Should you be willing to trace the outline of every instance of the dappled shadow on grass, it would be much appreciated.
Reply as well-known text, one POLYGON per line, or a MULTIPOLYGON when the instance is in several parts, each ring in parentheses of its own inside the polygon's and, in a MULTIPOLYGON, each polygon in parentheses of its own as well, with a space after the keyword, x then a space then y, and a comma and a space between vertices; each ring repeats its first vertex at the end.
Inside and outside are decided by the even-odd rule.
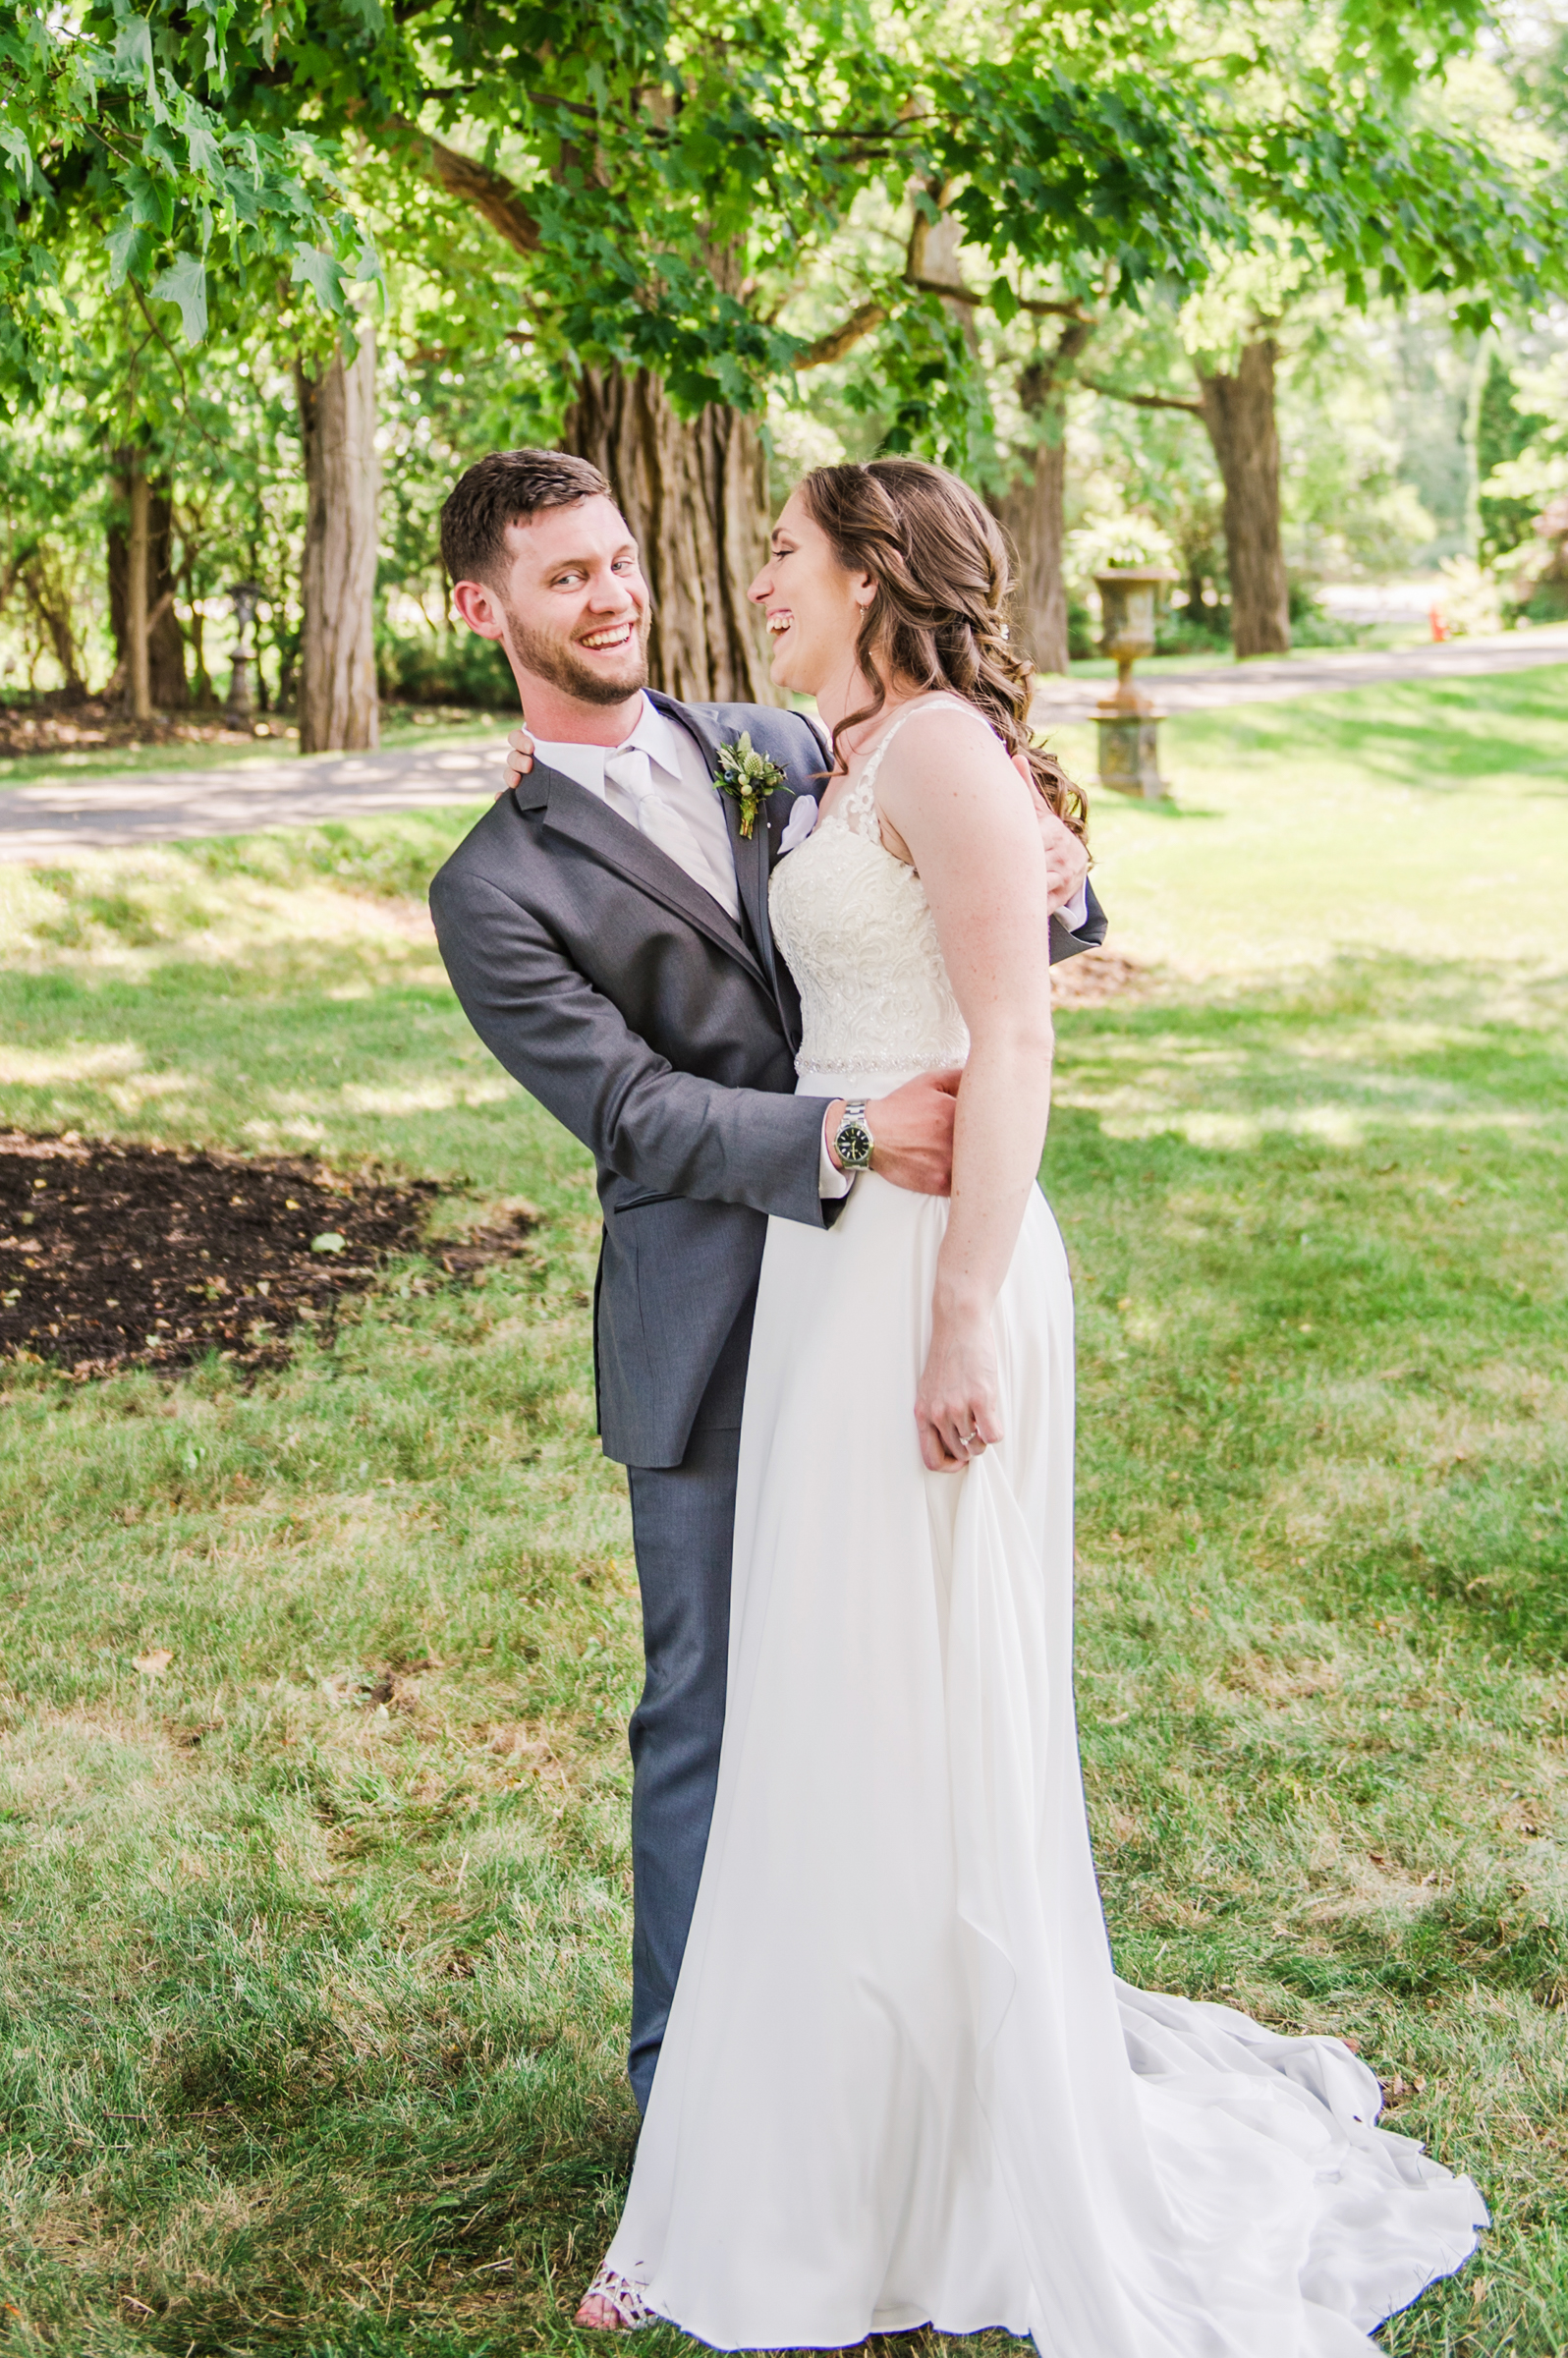
POLYGON ((1196 761, 1201 768, 1260 767, 1280 761, 1294 766, 1315 759, 1366 772, 1382 783, 1438 793, 1476 785, 1556 800, 1568 795, 1568 770, 1563 716, 1568 700, 1568 665, 1524 672, 1417 683, 1388 683, 1279 703, 1231 707, 1214 714, 1182 714, 1165 723, 1172 761, 1196 761))
MULTIPOLYGON (((588 1327, 595 1224, 578 1151, 525 1102, 417 1104, 457 1066, 461 1019, 433 986, 334 1001, 324 970, 301 995, 266 950, 198 998, 190 960, 137 978, 31 978, 29 1050, 57 1060, 129 1041, 134 1060, 39 1079, 117 1128, 163 1119, 226 1139, 264 1091, 270 1118, 319 1121, 334 1159, 361 1150, 550 1208, 526 1257, 471 1287, 370 1292, 337 1332, 244 1391, 220 1369, 170 1385, 139 1373, 83 1393, 33 1370, 12 1391, 0 1484, 0 2087, 12 2124, 14 2226, 0 2269, 17 2343, 209 2358, 466 2358, 604 2347, 569 2322, 617 2217, 636 2125, 622 2071, 630 1944, 624 1725, 640 1685, 638 1609, 623 1482, 592 1444, 588 1327), (187 1098, 109 1095, 180 1071, 200 1083, 187 1098), (399 1110, 353 1111, 351 1086, 399 1110)), ((1564 1096, 1556 985, 1378 960, 1245 1000, 1172 990, 1064 1015, 1046 1182, 1076 1266, 1080 1324, 1079 1692, 1092 1827, 1117 1961, 1137 1981, 1236 2002, 1283 2026, 1347 2031, 1395 2095, 1395 2121, 1482 2178, 1500 2219, 1484 2265, 1386 2332, 1401 2358, 1543 2358, 1568 2338, 1560 2156, 1568 2052, 1558 1982, 1565 1925, 1561 1504, 1568 1494, 1559 1174, 1564 1096)), ((953 2345, 931 2334, 877 2338, 877 2354, 932 2358, 953 2345)), ((665 2358, 695 2346, 665 2328, 638 2345, 665 2358)))
MULTIPOLYGON (((1069 1017, 1063 1027, 1061 1110, 1054 1116, 1044 1178, 1078 1263, 1085 1444, 1093 1453, 1104 1403, 1135 1382, 1137 1446, 1152 1453, 1149 1495, 1194 1516, 1252 1513, 1280 1529, 1298 1509, 1303 1454, 1326 1460, 1330 1506, 1291 1548, 1365 1610, 1417 1610, 1433 1624, 1550 1654, 1568 1633, 1568 1521, 1561 1510, 1561 1373, 1568 1335, 1559 1270, 1561 1151, 1568 1141, 1568 1060, 1555 1020, 1563 982, 1505 987, 1506 1017, 1445 973, 1386 960, 1346 962, 1306 986, 1227 1004, 1182 1002, 1069 1017), (1206 1442, 1200 1465, 1176 1477, 1157 1458, 1172 1430, 1206 1442)), ((1133 1529, 1155 1509, 1129 1507, 1133 1529)))
POLYGON ((1568 2079, 1568 1888, 1561 1758, 1568 1741, 1568 1311, 1561 1263, 1561 1175, 1568 1112, 1562 978, 1373 958, 1244 997, 1165 988, 1144 1003, 1065 1015, 1045 1181, 1074 1261, 1079 1319, 1079 1699, 1092 1825, 1118 1967, 1133 1980, 1217 1998, 1286 2027, 1351 2033, 1391 2093, 1394 2124, 1480 2177, 1498 2218, 1482 2278, 1434 2291, 1381 2338, 1400 2353, 1556 2351, 1567 2324, 1557 2121, 1568 2079), (1511 2103, 1519 2137, 1492 2137, 1511 2103))
POLYGON ((252 957, 245 966, 161 964, 146 976, 0 973, 0 1112, 16 1128, 203 1145, 241 1153, 326 1153, 339 1171, 428 1175, 460 1187, 466 1179, 523 1200, 517 1170, 527 1165, 529 1199, 557 1213, 592 1214, 582 1151, 493 1062, 468 1027, 442 978, 410 971, 400 958, 370 985, 364 951, 289 946, 252 957))

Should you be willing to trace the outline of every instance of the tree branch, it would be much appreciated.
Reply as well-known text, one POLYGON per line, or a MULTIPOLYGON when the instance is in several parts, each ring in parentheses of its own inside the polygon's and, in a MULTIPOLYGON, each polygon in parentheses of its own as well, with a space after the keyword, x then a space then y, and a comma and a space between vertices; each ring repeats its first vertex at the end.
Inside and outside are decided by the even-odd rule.
POLYGON ((843 357, 852 347, 882 324, 889 315, 886 304, 872 298, 862 305, 837 326, 820 336, 793 361, 793 368, 798 371, 832 363, 843 357))
MULTIPOLYGON (((122 655, 101 694, 101 701, 107 702, 123 693, 130 657, 122 655)), ((172 608, 174 601, 174 590, 166 590, 152 607, 147 611, 145 627, 148 640, 166 612, 172 608)))
MULTIPOLYGON (((826 365, 843 357, 855 344, 883 324, 889 315, 887 304, 877 299, 868 299, 835 328, 818 337, 794 363, 796 370, 826 365)), ((929 224, 920 205, 915 206, 903 276, 907 283, 915 284, 923 268, 929 224)))
POLYGON ((523 254, 538 253, 542 242, 539 227, 515 185, 509 179, 437 140, 402 118, 393 118, 390 126, 424 150, 427 176, 446 192, 474 205, 507 244, 523 254))
MULTIPOLYGON (((1078 322, 1093 322, 1094 314, 1086 311, 1077 301, 1036 299, 1014 297, 1018 309, 1035 315, 1063 317, 1078 322)), ((928 291, 975 308, 987 308, 991 300, 989 294, 978 292, 960 283, 934 279, 921 275, 909 279, 908 283, 922 291, 928 291)))
POLYGON ((1196 400, 1131 391, 1086 374, 1080 374, 1078 381, 1099 394, 1141 408, 1175 411, 1202 417, 1203 405, 1196 400))
MULTIPOLYGON (((835 362, 888 318, 888 307, 874 298, 862 305, 841 323, 818 338, 792 364, 797 371, 835 362)), ((1019 308, 1034 314, 1059 316, 1086 327, 1096 325, 1095 317, 1070 302, 1021 301, 1019 308)), ((975 307, 983 307, 989 299, 973 291, 921 275, 905 280, 916 290, 931 292, 975 307)), ((1198 410, 1197 402, 1170 405, 1198 410)))

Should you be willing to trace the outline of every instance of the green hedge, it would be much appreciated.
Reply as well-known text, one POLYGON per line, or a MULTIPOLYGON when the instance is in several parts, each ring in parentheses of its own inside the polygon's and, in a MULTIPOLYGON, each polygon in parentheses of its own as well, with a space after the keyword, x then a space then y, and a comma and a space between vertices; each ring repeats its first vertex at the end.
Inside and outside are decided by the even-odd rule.
POLYGON ((498 646, 465 629, 402 636, 383 629, 375 636, 379 695, 411 703, 461 705, 515 712, 519 700, 510 667, 498 646))

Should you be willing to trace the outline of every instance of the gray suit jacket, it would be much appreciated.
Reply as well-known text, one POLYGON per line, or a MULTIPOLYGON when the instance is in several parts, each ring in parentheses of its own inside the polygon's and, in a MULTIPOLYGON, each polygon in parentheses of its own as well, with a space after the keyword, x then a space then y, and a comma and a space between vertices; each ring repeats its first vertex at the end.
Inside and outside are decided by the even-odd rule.
MULTIPOLYGON (((561 773, 539 766, 483 816, 435 876, 429 898, 446 970, 476 1031, 510 1073, 594 1153, 605 1227, 595 1294, 595 1364, 599 1426, 606 1454, 634 1466, 678 1465, 721 1357, 736 1400, 704 1408, 708 1421, 737 1421, 745 1347, 769 1214, 826 1227, 840 1207, 818 1196, 821 1101, 794 1096, 800 1002, 769 932, 766 884, 793 797, 775 793, 750 841, 741 838, 736 804, 725 802, 744 918, 740 926, 657 847, 594 796, 561 773)), ((798 713, 746 705, 686 705, 656 694, 658 707, 694 735, 714 770, 719 744, 747 730, 799 793, 819 792, 825 748, 812 725, 798 713)), ((1092 896, 1089 922, 1077 937, 1053 922, 1053 959, 1102 941, 1106 924, 1092 896)))

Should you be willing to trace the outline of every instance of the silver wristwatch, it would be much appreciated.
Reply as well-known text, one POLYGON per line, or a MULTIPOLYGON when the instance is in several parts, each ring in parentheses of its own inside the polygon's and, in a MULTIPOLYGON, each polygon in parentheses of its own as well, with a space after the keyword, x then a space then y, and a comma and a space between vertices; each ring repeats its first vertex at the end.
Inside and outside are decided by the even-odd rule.
POLYGON ((834 1152, 846 1173, 869 1170, 874 1142, 866 1120, 867 1100, 846 1101, 845 1111, 833 1140, 834 1152))

